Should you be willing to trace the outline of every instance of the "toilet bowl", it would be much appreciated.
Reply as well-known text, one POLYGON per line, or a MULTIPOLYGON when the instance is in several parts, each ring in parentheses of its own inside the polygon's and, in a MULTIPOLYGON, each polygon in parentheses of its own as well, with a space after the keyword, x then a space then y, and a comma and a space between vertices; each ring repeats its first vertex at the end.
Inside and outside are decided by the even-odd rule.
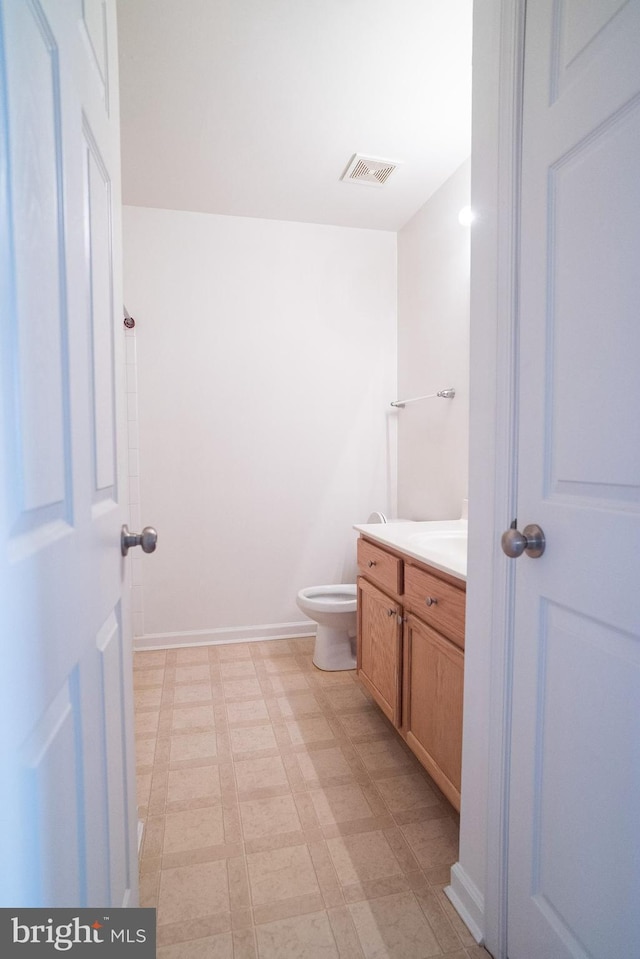
POLYGON ((313 663, 320 669, 329 671, 354 669, 356 665, 355 643, 356 627, 357 593, 355 584, 338 584, 334 585, 310 587, 300 590, 297 596, 297 604, 303 613, 318 624, 313 659, 313 663))

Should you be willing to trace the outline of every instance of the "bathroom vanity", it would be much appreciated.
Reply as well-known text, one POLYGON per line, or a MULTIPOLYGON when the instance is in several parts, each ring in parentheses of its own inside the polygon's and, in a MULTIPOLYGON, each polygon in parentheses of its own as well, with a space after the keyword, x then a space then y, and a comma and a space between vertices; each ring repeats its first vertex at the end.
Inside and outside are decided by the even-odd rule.
POLYGON ((354 527, 361 533, 357 545, 358 569, 358 611, 357 662, 358 677, 454 807, 460 809, 460 795, 466 581, 466 521, 369 524, 354 527))

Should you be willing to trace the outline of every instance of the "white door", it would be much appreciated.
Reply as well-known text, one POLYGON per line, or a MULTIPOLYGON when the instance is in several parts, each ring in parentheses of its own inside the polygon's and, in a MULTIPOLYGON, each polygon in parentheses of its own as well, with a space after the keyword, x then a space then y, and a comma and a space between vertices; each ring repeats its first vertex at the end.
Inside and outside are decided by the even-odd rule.
POLYGON ((126 520, 127 490, 123 370, 118 105, 115 1, 88 0, 0 0, 0 314, 2 322, 0 416, 0 741, 2 748, 0 906, 137 905, 136 840, 129 617, 123 581, 125 566, 119 550, 120 527, 126 520))
POLYGON ((611 959, 640 955, 640 445, 640 1, 626 0, 530 0, 526 13, 522 163, 518 490, 518 527, 539 523, 547 537, 546 553, 539 559, 517 558, 508 868, 508 954, 511 959, 611 959))

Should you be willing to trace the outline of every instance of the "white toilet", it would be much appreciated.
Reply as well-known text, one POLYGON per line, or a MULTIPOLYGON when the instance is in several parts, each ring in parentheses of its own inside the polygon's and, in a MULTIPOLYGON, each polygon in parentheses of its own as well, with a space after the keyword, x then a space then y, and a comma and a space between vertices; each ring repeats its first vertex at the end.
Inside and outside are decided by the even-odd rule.
POLYGON ((301 590, 297 595, 297 604, 303 613, 318 624, 314 651, 313 662, 320 669, 330 671, 356 669, 356 656, 355 647, 357 608, 356 584, 340 584, 335 585, 309 587, 301 590))

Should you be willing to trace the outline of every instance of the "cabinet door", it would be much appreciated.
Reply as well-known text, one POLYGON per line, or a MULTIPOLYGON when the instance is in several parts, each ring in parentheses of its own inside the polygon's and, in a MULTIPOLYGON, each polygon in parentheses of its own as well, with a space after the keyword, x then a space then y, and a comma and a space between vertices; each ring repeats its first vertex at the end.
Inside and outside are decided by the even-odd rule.
POLYGON ((397 727, 400 723, 400 695, 402 640, 402 607, 361 577, 358 581, 358 675, 363 684, 369 690, 384 713, 397 727))
POLYGON ((406 692, 405 712, 406 738, 408 744, 451 803, 459 810, 460 803, 463 690, 464 656, 462 651, 436 631, 413 616, 408 616, 405 635, 406 647, 405 654, 406 692))

